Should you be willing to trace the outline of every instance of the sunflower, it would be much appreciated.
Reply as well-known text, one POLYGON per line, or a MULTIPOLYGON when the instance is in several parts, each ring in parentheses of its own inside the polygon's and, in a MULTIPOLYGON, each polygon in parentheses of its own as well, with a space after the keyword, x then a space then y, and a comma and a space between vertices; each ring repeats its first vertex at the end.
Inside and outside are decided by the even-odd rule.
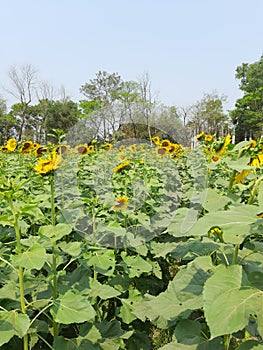
POLYGON ((257 157, 258 157, 260 165, 263 165, 263 153, 258 153, 257 157))
POLYGON ((203 141, 205 137, 205 134, 203 130, 202 132, 197 135, 196 138, 198 140, 203 141))
POLYGON ((160 145, 161 147, 165 147, 169 148, 171 144, 171 142, 169 140, 165 139, 166 140, 162 140, 160 145))
POLYGON ((34 152, 35 155, 38 156, 42 156, 46 151, 47 153, 47 148, 44 147, 40 145, 37 146, 39 147, 35 147, 34 152))
POLYGON ((55 147, 55 152, 58 154, 64 154, 69 150, 70 146, 65 144, 61 145, 55 147))
POLYGON ((9 152, 13 152, 16 148, 17 144, 17 142, 15 138, 12 138, 8 140, 6 144, 6 148, 7 148, 9 152))
POLYGON ((93 145, 89 145, 91 146, 88 146, 88 151, 91 152, 95 151, 95 149, 93 145))
POLYGON ((124 197, 120 197, 116 199, 117 204, 112 207, 112 209, 116 211, 125 210, 127 208, 128 204, 128 200, 126 196, 122 196, 124 197))
POLYGON ((160 138, 158 136, 154 136, 152 139, 152 140, 156 145, 160 145, 160 138))
POLYGON ((74 150, 75 149, 76 150, 78 154, 83 155, 87 154, 89 151, 89 146, 88 148, 87 144, 83 144, 75 146, 74 150))
POLYGON ((169 152, 169 148, 167 147, 158 147, 156 152, 158 152, 156 153, 160 156, 166 156, 169 152))
POLYGON ((259 157, 254 157, 256 158, 252 158, 249 164, 251 166, 260 167, 260 162, 258 158, 259 157))
POLYGON ((235 176, 234 183, 234 184, 243 183, 244 185, 245 181, 245 177, 248 175, 249 171, 247 170, 243 170, 243 171, 239 173, 235 176))
POLYGON ((212 234, 220 234, 221 235, 223 233, 221 229, 219 227, 215 227, 211 229, 210 232, 212 234))
POLYGON ((208 134, 206 135, 205 136, 205 141, 210 142, 213 140, 214 136, 209 134, 208 134))
POLYGON ((42 158, 38 160, 38 163, 35 169, 39 175, 40 174, 44 175, 48 173, 49 173, 54 170, 57 169, 61 159, 60 160, 60 156, 57 155, 56 152, 53 152, 50 156, 50 153, 47 158, 42 158))
POLYGON ((111 150, 112 146, 112 144, 110 143, 106 143, 102 145, 102 147, 106 152, 111 150))
POLYGON ((30 141, 24 141, 19 150, 19 152, 24 153, 32 153, 33 149, 34 151, 34 146, 32 142, 30 141))
POLYGON ((224 142, 220 149, 219 150, 218 149, 216 153, 218 154, 216 155, 220 155, 224 153, 228 145, 230 144, 231 140, 231 135, 229 134, 225 137, 224 142))
POLYGON ((124 162, 117 165, 113 170, 114 173, 116 173, 128 167, 129 167, 130 163, 130 160, 128 160, 124 162))

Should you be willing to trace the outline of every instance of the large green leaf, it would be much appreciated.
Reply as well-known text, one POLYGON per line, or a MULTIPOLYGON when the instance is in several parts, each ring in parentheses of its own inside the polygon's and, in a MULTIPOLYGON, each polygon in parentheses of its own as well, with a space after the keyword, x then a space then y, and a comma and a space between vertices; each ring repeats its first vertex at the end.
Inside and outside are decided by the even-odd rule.
POLYGON ((54 301, 54 305, 51 309, 52 316, 56 322, 64 324, 79 323, 87 321, 91 319, 97 314, 89 302, 86 297, 82 296, 79 293, 78 295, 68 290, 65 294, 54 301))
POLYGON ((210 212, 213 212, 225 207, 231 200, 227 197, 221 194, 220 194, 214 189, 207 188, 196 196, 197 197, 192 198, 192 203, 201 203, 204 208, 205 209, 210 212))
POLYGON ((72 228, 70 225, 62 223, 59 223, 59 224, 52 226, 54 225, 49 225, 41 226, 39 229, 39 234, 50 238, 54 241, 60 240, 63 237, 71 233, 72 229, 72 228))
POLYGON ((211 278, 206 281, 204 288, 204 311, 207 322, 209 326, 212 338, 226 334, 231 334, 243 329, 247 325, 250 314, 255 315, 263 313, 263 291, 250 287, 248 283, 247 278, 241 266, 234 265, 228 267, 220 266, 211 278))
POLYGON ((16 266, 21 266, 25 268, 26 269, 33 269, 40 270, 43 266, 47 259, 46 249, 38 244, 33 244, 29 249, 22 253, 12 256, 12 263, 16 266))
POLYGON ((15 311, 0 311, 0 345, 1 345, 8 342, 14 335, 16 335, 21 338, 25 335, 29 328, 30 322, 30 321, 29 317, 25 314, 18 313, 15 311))
POLYGON ((108 249, 102 249, 92 252, 88 252, 84 254, 83 255, 84 260, 82 260, 82 264, 86 264, 90 267, 93 266, 94 270, 99 273, 107 276, 111 276, 114 274, 115 266, 115 255, 114 250, 108 249))
POLYGON ((90 283, 90 289, 89 296, 93 297, 97 297, 97 296, 104 300, 115 297, 121 294, 121 293, 114 288, 106 284, 103 284, 99 282, 96 280, 91 280, 90 283))
POLYGON ((251 229, 251 225, 257 221, 257 215, 259 211, 259 207, 243 204, 245 205, 233 206, 228 210, 224 211, 212 212, 205 215, 197 221, 187 233, 187 236, 206 236, 211 227, 218 226, 223 230, 223 238, 226 243, 238 244, 242 243, 246 236, 250 234, 251 229))
POLYGON ((127 252, 123 252, 122 251, 121 256, 123 260, 124 261, 119 264, 124 268, 124 271, 128 274, 130 278, 137 277, 138 277, 143 273, 148 273, 153 270, 151 269, 153 268, 151 264, 138 255, 134 256, 127 256, 127 252))
POLYGON ((189 263, 187 267, 180 270, 169 284, 167 290, 156 297, 152 297, 151 300, 142 302, 139 304, 134 306, 133 313, 143 321, 147 317, 152 321, 160 328, 166 328, 175 324, 178 318, 182 316, 186 317, 194 310, 203 307, 203 287, 206 280, 210 277, 210 273, 213 269, 210 259, 210 257, 198 257, 191 263, 189 263))

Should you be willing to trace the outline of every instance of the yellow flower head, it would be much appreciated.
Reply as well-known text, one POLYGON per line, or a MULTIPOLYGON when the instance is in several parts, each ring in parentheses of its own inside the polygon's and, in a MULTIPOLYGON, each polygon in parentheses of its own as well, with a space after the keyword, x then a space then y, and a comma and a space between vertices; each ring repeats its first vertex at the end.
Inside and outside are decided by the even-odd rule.
POLYGON ((251 166, 260 167, 260 162, 258 158, 259 157, 254 157, 256 158, 252 158, 249 164, 251 166))
POLYGON ((245 177, 248 175, 249 171, 247 170, 243 170, 242 172, 238 173, 235 177, 234 184, 241 183, 243 183, 244 185, 245 181, 245 177))
POLYGON ((160 138, 158 136, 154 136, 152 139, 152 140, 156 145, 160 145, 160 138))
POLYGON ((219 227, 215 227, 211 229, 210 232, 212 234, 220 234, 221 235, 223 233, 221 229, 219 227))
POLYGON ((112 207, 112 209, 116 211, 125 210, 127 208, 128 204, 128 200, 126 196, 122 196, 124 197, 120 197, 116 199, 117 204, 112 207))
POLYGON ((57 154, 62 154, 62 155, 66 153, 70 148, 70 146, 65 144, 61 145, 56 146, 55 151, 57 154))
POLYGON ((42 158, 38 160, 38 163, 34 170, 36 170, 38 174, 40 174, 44 175, 58 168, 58 166, 61 160, 60 156, 57 155, 56 152, 53 152, 50 156, 50 153, 47 158, 42 158))
POLYGON ((258 153, 258 155, 257 156, 261 167, 262 164, 263 166, 263 153, 258 153))
POLYGON ((209 134, 208 134, 206 135, 205 136, 205 141, 210 142, 213 140, 214 136, 209 134))
POLYGON ((166 140, 162 140, 160 146, 163 147, 170 147, 171 143, 169 140, 165 139, 166 140))
POLYGON ((156 152, 158 152, 156 153, 160 156, 166 156, 169 152, 169 148, 167 147, 158 147, 156 152))
POLYGON ((8 151, 12 152, 16 149, 17 143, 16 139, 12 138, 8 140, 6 144, 6 146, 8 151))
POLYGON ((23 142, 23 143, 21 147, 20 146, 19 152, 24 153, 32 153, 30 152, 34 151, 34 146, 32 142, 30 141, 27 141, 23 142))
POLYGON ((47 148, 46 148, 42 146, 38 146, 40 147, 35 148, 34 153, 36 156, 41 156, 43 155, 48 151, 47 148))
POLYGON ((87 154, 89 151, 89 146, 88 148, 87 144, 81 144, 83 145, 78 145, 74 148, 77 152, 78 154, 83 155, 87 154))
POLYGON ((112 144, 110 143, 104 143, 106 144, 102 145, 103 148, 106 152, 111 150, 112 146, 112 144))
POLYGON ((223 154, 225 151, 228 145, 230 144, 231 140, 231 136, 229 133, 225 138, 224 142, 222 146, 216 153, 219 155, 223 154))
POLYGON ((130 160, 128 160, 126 161, 122 163, 121 163, 114 168, 113 171, 115 173, 119 172, 124 169, 128 167, 130 164, 130 160))
POLYGON ((202 132, 197 135, 196 138, 198 140, 203 141, 205 137, 205 134, 203 130, 202 132))

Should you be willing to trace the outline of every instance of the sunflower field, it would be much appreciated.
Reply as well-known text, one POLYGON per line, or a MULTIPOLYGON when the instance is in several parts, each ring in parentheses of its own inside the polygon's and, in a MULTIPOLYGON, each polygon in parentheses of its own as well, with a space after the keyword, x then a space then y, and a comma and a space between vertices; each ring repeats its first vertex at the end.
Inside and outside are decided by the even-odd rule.
POLYGON ((149 143, 125 144, 100 144, 95 140, 90 143, 72 146, 66 143, 41 145, 27 140, 20 144, 13 138, 0 148, 0 348, 4 350, 63 350, 177 350, 236 350, 263 349, 263 140, 251 140, 232 145, 230 135, 220 139, 203 132, 197 136, 199 146, 192 150, 156 136, 149 143))

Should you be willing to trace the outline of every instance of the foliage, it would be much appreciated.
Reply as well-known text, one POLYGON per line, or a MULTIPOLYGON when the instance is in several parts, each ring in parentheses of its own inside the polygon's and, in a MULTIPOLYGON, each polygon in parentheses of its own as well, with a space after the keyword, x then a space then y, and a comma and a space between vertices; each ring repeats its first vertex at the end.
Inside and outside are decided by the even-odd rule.
POLYGON ((194 105, 191 112, 192 116, 188 124, 195 130, 195 134, 199 133, 203 130, 207 130, 210 134, 214 134, 218 137, 219 136, 223 136, 225 130, 229 128, 229 123, 228 118, 223 109, 223 104, 226 100, 226 96, 220 96, 215 91, 214 93, 204 94, 203 98, 194 105))
POLYGON ((263 238, 262 207, 263 203, 262 142, 256 141, 230 145, 228 136, 222 140, 206 138, 205 134, 199 137, 201 144, 195 151, 185 150, 179 145, 154 137, 154 145, 106 145, 89 147, 84 145, 74 148, 64 144, 47 146, 44 154, 38 156, 32 143, 29 148, 10 140, 1 150, 0 177, 0 267, 0 349, 95 349, 99 350, 116 349, 219 349, 249 349, 262 347, 263 323, 262 315, 263 293, 263 238), (247 171, 240 183, 238 174, 247 171), (47 165, 39 171, 39 163, 47 165), (257 158, 258 164, 252 163, 257 158))
POLYGON ((263 80, 263 56, 261 56, 260 60, 250 64, 244 63, 236 68, 236 78, 240 80, 240 88, 244 93, 243 97, 236 101, 235 109, 231 113, 232 120, 236 126, 236 130, 237 142, 247 137, 257 138, 262 135, 263 125, 262 115, 263 107, 263 90, 262 86, 263 80))

